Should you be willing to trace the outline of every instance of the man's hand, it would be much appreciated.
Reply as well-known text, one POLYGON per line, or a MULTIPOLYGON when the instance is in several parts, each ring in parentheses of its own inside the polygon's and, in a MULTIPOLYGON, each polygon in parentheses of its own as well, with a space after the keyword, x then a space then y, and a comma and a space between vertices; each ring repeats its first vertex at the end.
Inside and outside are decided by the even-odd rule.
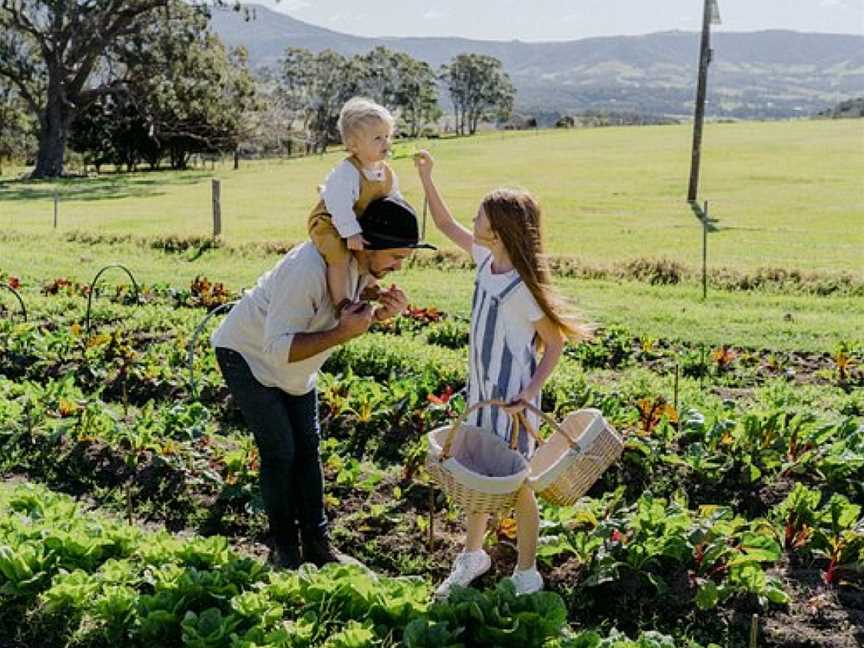
POLYGON ((346 238, 346 244, 348 249, 356 251, 363 250, 368 243, 361 233, 356 234, 346 238))
POLYGON ((374 315, 375 320, 380 322, 393 317, 398 314, 404 311, 407 306, 407 298, 404 292, 394 283, 388 289, 379 293, 378 301, 380 305, 375 308, 374 315))
POLYGON ((346 340, 357 337, 365 333, 369 328, 372 322, 373 311, 371 306, 367 303, 363 302, 358 302, 347 306, 341 311, 339 327, 342 334, 346 340))

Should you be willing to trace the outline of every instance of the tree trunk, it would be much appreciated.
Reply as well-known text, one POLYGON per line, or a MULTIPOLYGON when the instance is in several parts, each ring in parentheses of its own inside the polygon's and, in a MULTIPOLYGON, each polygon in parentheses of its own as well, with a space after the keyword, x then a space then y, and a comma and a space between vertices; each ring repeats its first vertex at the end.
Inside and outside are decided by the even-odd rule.
POLYGON ((65 105, 65 98, 62 90, 54 79, 49 77, 49 84, 45 109, 40 118, 39 146, 36 165, 32 174, 32 178, 49 178, 62 176, 64 168, 65 147, 68 130, 68 126, 72 121, 65 105))
POLYGON ((64 168, 66 133, 61 119, 46 117, 40 129, 38 155, 35 169, 32 174, 32 178, 49 178, 61 176, 64 168))

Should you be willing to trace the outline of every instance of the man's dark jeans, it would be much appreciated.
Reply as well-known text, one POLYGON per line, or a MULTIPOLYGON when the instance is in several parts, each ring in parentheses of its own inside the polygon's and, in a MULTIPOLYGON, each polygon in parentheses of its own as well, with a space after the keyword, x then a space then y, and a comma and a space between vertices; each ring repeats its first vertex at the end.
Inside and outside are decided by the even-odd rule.
POLYGON ((260 484, 273 538, 278 547, 297 546, 298 526, 307 542, 327 534, 327 520, 324 508, 323 475, 319 451, 320 431, 317 408, 317 393, 314 389, 303 396, 293 396, 278 388, 264 386, 256 380, 242 355, 225 347, 216 347, 216 357, 224 378, 231 393, 255 439, 260 455, 260 484))

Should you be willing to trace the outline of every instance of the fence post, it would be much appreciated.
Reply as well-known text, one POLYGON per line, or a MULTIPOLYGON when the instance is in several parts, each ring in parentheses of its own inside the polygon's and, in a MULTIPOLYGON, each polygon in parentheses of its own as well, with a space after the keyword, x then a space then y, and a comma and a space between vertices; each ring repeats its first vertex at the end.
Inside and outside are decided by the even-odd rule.
POLYGON ((57 189, 55 189, 53 199, 54 204, 53 219, 53 227, 56 231, 58 224, 59 199, 59 193, 57 189))
POLYGON ((221 181, 217 179, 212 179, 212 205, 213 227, 213 239, 221 235, 221 181))

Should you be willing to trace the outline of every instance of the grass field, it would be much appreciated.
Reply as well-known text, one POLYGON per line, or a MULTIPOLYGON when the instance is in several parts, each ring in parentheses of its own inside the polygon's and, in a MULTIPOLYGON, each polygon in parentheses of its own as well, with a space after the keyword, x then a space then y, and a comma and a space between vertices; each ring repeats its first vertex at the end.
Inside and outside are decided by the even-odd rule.
MULTIPOLYGON (((536 192, 546 206, 549 251, 600 265, 641 257, 669 257, 695 268, 700 260, 701 226, 683 201, 689 161, 689 126, 621 128, 493 134, 432 143, 438 180, 455 212, 467 221, 484 192, 497 184, 520 184, 536 192)), ((710 265, 745 271, 764 265, 808 270, 862 272, 864 234, 864 151, 860 121, 711 124, 706 131, 702 194, 710 198, 717 229, 710 234, 710 265)), ((196 275, 205 275, 235 290, 250 285, 279 258, 252 251, 210 250, 201 255, 169 254, 131 243, 85 245, 64 240, 69 231, 140 236, 207 235, 210 224, 209 203, 210 170, 168 171, 51 182, 7 181, 0 183, 0 270, 25 279, 24 292, 34 296, 45 281, 63 275, 86 283, 108 262, 126 263, 141 282, 187 286, 196 275), (61 191, 60 228, 51 231, 53 188, 61 191)), ((724 343, 776 349, 831 351, 840 341, 861 341, 862 299, 785 294, 713 292, 703 303, 699 286, 689 283, 669 288, 625 281, 566 279, 558 283, 591 319, 602 324, 621 323, 640 334, 657 338, 675 338, 715 345, 724 343)), ((304 238, 304 220, 317 184, 342 154, 336 152, 320 158, 244 163, 238 172, 221 166, 214 173, 223 180, 224 238, 229 245, 258 241, 296 241, 304 238)), ((467 315, 471 276, 469 272, 413 269, 399 275, 413 302, 467 315)), ((406 196, 419 206, 419 187, 407 157, 395 160, 406 196)), ((120 274, 105 276, 108 283, 123 280, 120 274)), ((442 244, 440 236, 430 228, 430 239, 442 244)))
MULTIPOLYGON (((690 125, 502 133, 430 143, 438 164, 435 176, 455 213, 464 220, 470 219, 485 192, 498 185, 520 185, 537 194, 545 209, 549 251, 556 255, 574 256, 596 265, 638 257, 668 257, 695 267, 701 262, 701 230, 684 200, 690 164, 690 125)), ((711 217, 717 220, 709 242, 711 265, 747 270, 762 266, 861 272, 864 231, 864 130, 859 120, 709 124, 705 130, 701 196, 709 200, 711 217)), ((72 230, 145 236, 206 235, 210 232, 210 177, 222 179, 223 235, 228 243, 268 240, 298 241, 305 236, 305 218, 315 199, 317 186, 343 153, 335 152, 322 157, 284 161, 244 162, 238 172, 226 164, 211 170, 168 171, 49 182, 3 181, 0 185, 0 225, 29 236, 51 236, 55 188, 60 196, 59 233, 72 230)), ((420 209, 423 201, 410 159, 405 155, 394 161, 405 196, 420 209)), ((436 231, 429 238, 441 243, 436 231)))

